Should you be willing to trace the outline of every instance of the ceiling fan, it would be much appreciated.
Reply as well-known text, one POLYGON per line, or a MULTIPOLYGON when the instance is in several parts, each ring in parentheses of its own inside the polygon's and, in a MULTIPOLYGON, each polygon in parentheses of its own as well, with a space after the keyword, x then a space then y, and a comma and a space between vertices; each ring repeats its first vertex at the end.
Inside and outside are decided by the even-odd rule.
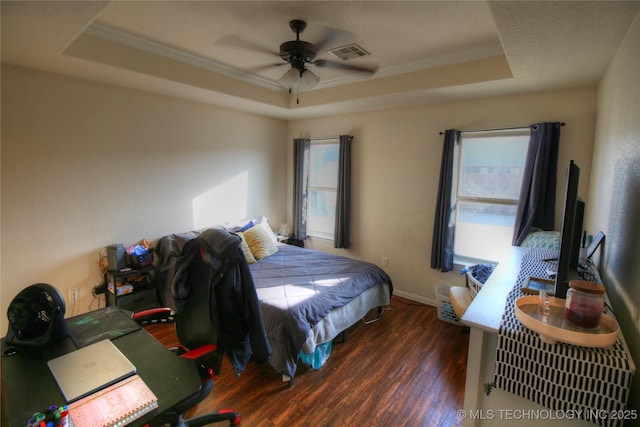
POLYGON ((302 74, 307 71, 306 64, 311 64, 320 67, 349 70, 371 74, 375 73, 375 68, 362 67, 319 59, 315 59, 318 52, 324 50, 327 46, 335 37, 329 36, 323 41, 315 45, 311 43, 300 40, 300 34, 303 32, 307 25, 305 21, 295 19, 289 22, 289 26, 296 35, 296 40, 285 42, 280 45, 279 54, 281 58, 302 74))
POLYGON ((328 47, 338 36, 335 32, 316 44, 300 40, 300 35, 305 29, 307 24, 304 20, 294 19, 289 22, 290 29, 296 34, 296 40, 288 41, 281 44, 277 53, 253 44, 242 42, 245 47, 279 56, 285 62, 266 65, 257 69, 269 68, 274 66, 291 65, 291 68, 277 81, 291 93, 293 91, 297 92, 310 89, 316 86, 321 79, 308 68, 308 64, 323 68, 337 69, 356 72, 371 75, 378 69, 374 67, 359 66, 322 59, 316 59, 317 55, 328 47))

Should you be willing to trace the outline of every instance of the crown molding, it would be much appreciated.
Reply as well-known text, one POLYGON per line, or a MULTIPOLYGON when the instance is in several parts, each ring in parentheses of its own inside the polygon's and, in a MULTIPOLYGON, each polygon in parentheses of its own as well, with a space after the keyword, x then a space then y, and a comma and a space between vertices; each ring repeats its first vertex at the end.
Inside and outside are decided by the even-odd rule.
POLYGON ((125 32, 97 23, 92 23, 85 31, 86 34, 124 45, 150 53, 158 55, 180 62, 188 64, 218 73, 270 89, 280 91, 284 88, 277 83, 270 80, 259 77, 206 58, 125 32))
MULTIPOLYGON (((257 76, 204 57, 187 52, 98 23, 93 23, 84 30, 86 34, 164 57, 208 70, 269 89, 276 91, 282 91, 283 87, 277 82, 257 76)), ((365 80, 393 76, 456 63, 460 63, 504 54, 502 46, 498 43, 475 49, 467 50, 397 65, 381 68, 371 77, 364 77, 356 73, 331 79, 322 80, 313 90, 354 83, 365 80)))

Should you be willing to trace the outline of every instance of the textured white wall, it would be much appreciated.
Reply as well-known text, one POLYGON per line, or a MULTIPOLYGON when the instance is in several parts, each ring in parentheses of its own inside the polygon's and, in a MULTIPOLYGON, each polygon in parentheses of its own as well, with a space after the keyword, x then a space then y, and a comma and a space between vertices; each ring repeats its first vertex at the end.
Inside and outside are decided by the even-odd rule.
MULTIPOLYGON (((595 88, 581 88, 530 94, 487 98, 424 106, 285 122, 214 107, 7 66, 2 72, 2 297, 3 313, 10 299, 23 287, 42 280, 58 286, 67 298, 69 288, 78 286, 85 297, 98 279, 96 264, 99 249, 111 243, 131 244, 142 238, 156 239, 168 233, 188 230, 203 224, 207 214, 195 213, 192 206, 210 206, 213 223, 228 213, 244 210, 238 199, 226 210, 215 204, 216 197, 231 185, 248 187, 247 216, 268 215, 275 225, 291 220, 292 138, 301 136, 324 137, 346 133, 354 135, 353 194, 353 247, 339 253, 381 264, 381 257, 389 257, 389 270, 397 290, 426 301, 435 301, 435 283, 462 281, 456 273, 444 275, 430 269, 430 248, 442 142, 439 132, 448 128, 471 129, 518 126, 541 121, 563 121, 559 174, 563 177, 565 164, 572 158, 580 164, 584 176, 589 177, 595 120, 595 88)), ((333 251, 332 245, 315 239, 310 246, 333 251)), ((588 179, 581 180, 580 194, 587 198, 588 179)), ((85 310, 88 303, 84 301, 78 309, 85 310)))
MULTIPOLYGON (((389 266, 384 268, 390 273, 397 291, 427 302, 435 302, 435 287, 437 283, 462 283, 462 278, 456 273, 443 274, 429 268, 434 214, 443 139, 439 132, 451 128, 470 130, 518 126, 545 121, 563 121, 568 123, 562 130, 558 175, 560 183, 564 182, 565 169, 570 159, 574 159, 580 166, 584 176, 580 183, 580 196, 587 197, 596 114, 596 88, 590 87, 528 94, 468 100, 451 103, 302 120, 291 123, 288 132, 289 140, 299 137, 325 137, 346 134, 354 135, 353 148, 353 225, 352 248, 336 252, 349 256, 362 259, 381 265, 381 257, 389 257, 389 266)), ((332 243, 316 239, 309 242, 308 246, 334 252, 332 243)), ((561 187, 558 192, 558 219, 561 213, 564 191, 561 187)), ((292 173, 288 172, 288 197, 291 201, 292 173)), ((292 143, 289 142, 287 158, 292 162, 292 143)))
MULTIPOLYGON (((633 355, 636 366, 640 368, 640 119, 640 19, 638 17, 609 67, 599 87, 598 96, 598 117, 592 176, 587 217, 590 228, 604 231, 606 237, 601 259, 601 269, 606 287, 625 337, 633 355)), ((629 408, 640 409, 640 376, 635 374, 629 408)))
MULTIPOLYGON (((52 283, 68 298, 68 288, 80 287, 81 299, 74 313, 88 311, 92 286, 100 280, 97 266, 99 249, 112 243, 133 244, 144 237, 153 240, 169 233, 186 231, 212 223, 266 215, 278 224, 285 219, 285 158, 286 122, 216 107, 9 66, 2 66, 2 217, 1 323, 5 323, 8 304, 21 289, 35 282, 52 283)), ((67 314, 71 313, 72 305, 67 302, 67 314)))

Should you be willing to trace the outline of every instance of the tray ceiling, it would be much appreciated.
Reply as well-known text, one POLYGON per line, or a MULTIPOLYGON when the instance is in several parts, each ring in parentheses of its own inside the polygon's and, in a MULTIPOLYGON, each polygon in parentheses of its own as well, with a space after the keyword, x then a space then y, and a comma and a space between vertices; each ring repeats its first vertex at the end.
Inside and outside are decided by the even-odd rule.
MULTIPOLYGON (((26 2, 2 1, 2 62, 127 87, 284 118, 305 117, 482 96, 597 84, 640 9, 640 2, 572 1, 485 2, 481 1, 360 1, 338 2, 314 1, 202 1, 26 2), (304 19, 308 24, 300 39, 315 43, 332 34, 329 49, 356 43, 372 55, 347 60, 350 65, 378 67, 370 78, 354 72, 309 66, 321 81, 314 89, 299 94, 300 103, 276 82, 290 67, 269 65, 282 61, 276 56, 279 44, 296 38, 287 23, 292 19, 304 19)), ((341 62, 325 50, 316 57, 341 62)))

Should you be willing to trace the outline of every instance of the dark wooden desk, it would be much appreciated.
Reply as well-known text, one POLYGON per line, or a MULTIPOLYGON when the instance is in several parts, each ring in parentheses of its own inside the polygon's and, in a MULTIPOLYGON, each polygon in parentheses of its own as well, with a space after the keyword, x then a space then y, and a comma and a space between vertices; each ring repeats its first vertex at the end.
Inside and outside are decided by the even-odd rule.
MULTIPOLYGON (((39 412, 52 405, 62 405, 66 403, 46 363, 50 359, 77 349, 72 339, 68 337, 62 340, 44 347, 22 347, 16 355, 3 357, 1 361, 2 377, 2 426, 24 426, 34 412, 39 412)), ((136 367, 137 373, 145 382, 158 398, 158 409, 135 421, 132 425, 143 425, 150 422, 154 419, 197 391, 200 385, 200 378, 193 361, 181 358, 167 349, 143 328, 111 340, 129 359, 136 367)), ((7 346, 2 339, 3 355, 7 346)))

